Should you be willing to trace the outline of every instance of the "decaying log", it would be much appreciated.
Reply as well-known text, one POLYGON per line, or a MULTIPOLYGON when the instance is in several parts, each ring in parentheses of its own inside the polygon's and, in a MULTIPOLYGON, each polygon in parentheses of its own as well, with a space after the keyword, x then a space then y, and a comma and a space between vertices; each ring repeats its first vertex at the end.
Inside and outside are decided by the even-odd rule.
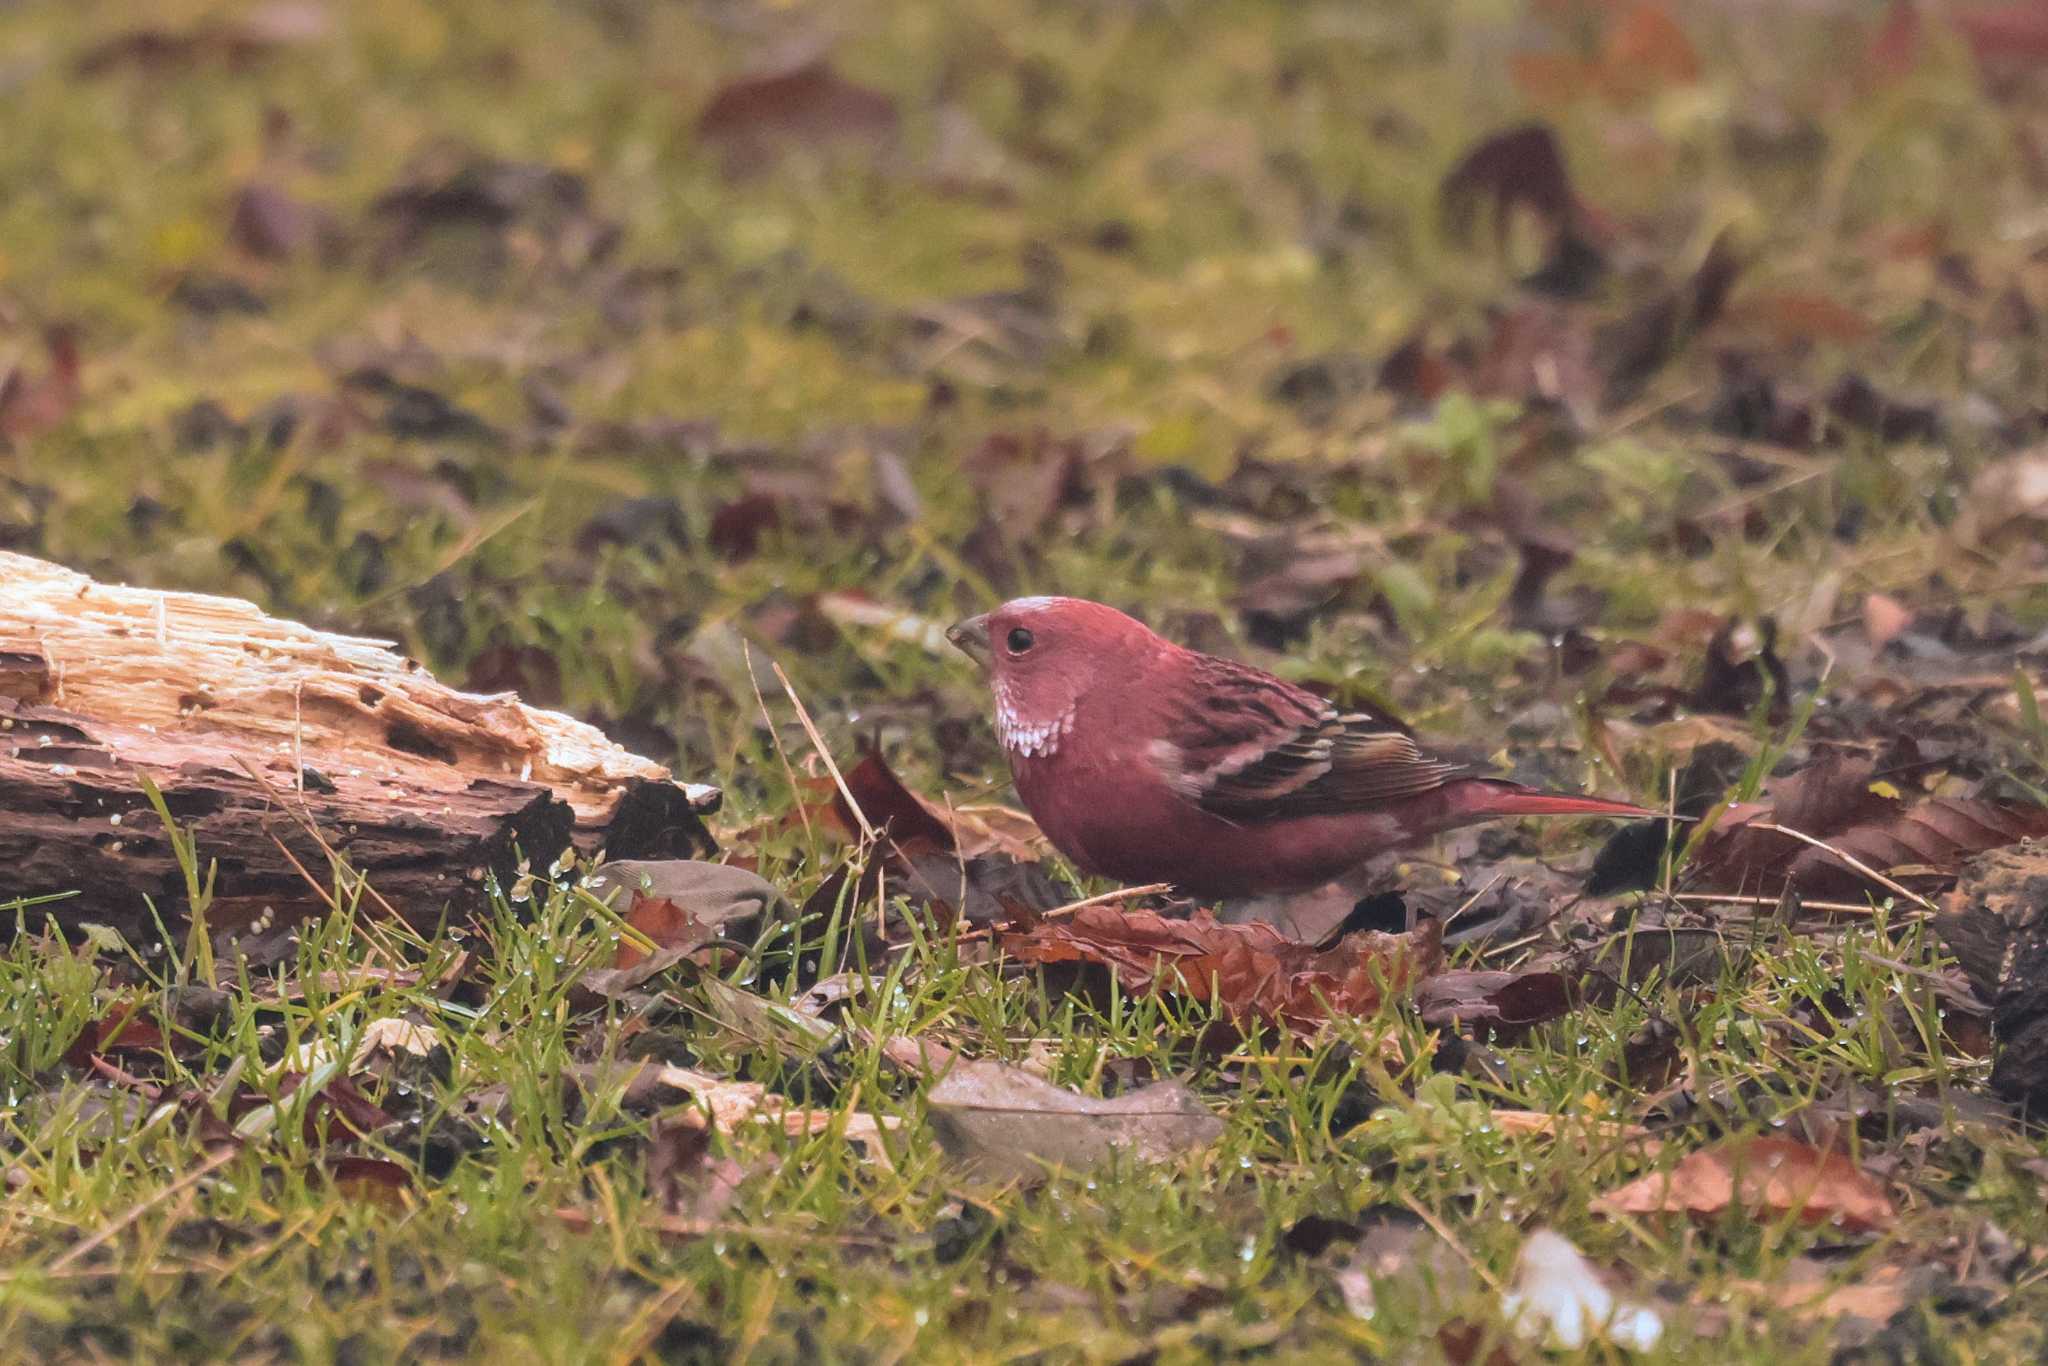
POLYGON ((146 896, 167 920, 185 910, 184 878, 140 775, 156 782, 175 820, 193 834, 201 861, 219 864, 213 925, 228 930, 275 910, 277 920, 294 920, 325 904, 305 873, 332 891, 332 850, 392 908, 419 925, 476 909, 492 876, 508 887, 520 864, 545 869, 568 847, 620 857, 668 857, 711 847, 699 814, 716 807, 717 789, 677 783, 663 766, 625 751, 588 725, 504 695, 483 696, 453 691, 379 641, 333 634, 269 617, 243 600, 105 585, 50 563, 0 551, 0 908, 17 898, 76 893, 36 908, 62 923, 101 922, 130 933, 152 929, 146 896))
POLYGON ((1965 864, 1960 881, 1933 922, 1938 936, 1956 959, 1975 992, 1990 1004, 1992 1036, 1997 1047, 1990 1082, 1992 1090, 2036 1119, 2048 1118, 2048 841, 2032 840, 1980 855, 1965 864))

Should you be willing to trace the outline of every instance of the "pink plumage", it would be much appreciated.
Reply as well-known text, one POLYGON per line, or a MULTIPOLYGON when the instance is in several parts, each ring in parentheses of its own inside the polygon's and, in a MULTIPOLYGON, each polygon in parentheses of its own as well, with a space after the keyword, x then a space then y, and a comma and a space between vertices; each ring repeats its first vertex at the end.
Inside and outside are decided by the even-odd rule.
POLYGON ((1221 898, 1302 889, 1328 881, 1378 853, 1451 828, 1492 818, 1529 815, 1656 816, 1628 803, 1549 792, 1473 775, 1466 766, 1429 754, 1398 721, 1369 711, 1345 711, 1262 670, 1174 645, 1115 608, 1077 598, 1021 598, 953 627, 948 637, 987 668, 995 700, 995 722, 1021 799, 1053 845, 1085 872, 1128 882, 1168 881, 1196 898, 1221 898))

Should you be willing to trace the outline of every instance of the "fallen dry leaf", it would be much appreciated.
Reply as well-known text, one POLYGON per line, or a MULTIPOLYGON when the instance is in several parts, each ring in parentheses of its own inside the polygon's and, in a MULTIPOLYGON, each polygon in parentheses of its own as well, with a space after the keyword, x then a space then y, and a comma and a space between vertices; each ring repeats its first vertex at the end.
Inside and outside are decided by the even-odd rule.
POLYGON ((1923 880, 1947 881, 1972 856, 2048 833, 2048 808, 1942 796, 1910 804, 1875 787, 1876 775, 1870 760, 1831 755, 1771 785, 1770 802, 1733 806, 1703 840, 1687 866, 1688 884, 1697 889, 1770 895, 1791 884, 1808 896, 1860 896, 1880 889, 1838 853, 1881 873, 1910 867, 1923 880), (1827 843, 1825 850, 1768 827, 1784 827, 1827 843))
POLYGON ((645 1157, 646 1190, 663 1213, 679 1218, 686 1225, 705 1228, 725 1215, 736 1197, 745 1172, 734 1159, 713 1154, 710 1131, 702 1126, 656 1121, 651 1131, 645 1157))
POLYGON ((630 939, 621 939, 613 968, 587 971, 578 983, 585 991, 610 999, 641 985, 738 925, 787 908, 779 890, 756 874, 739 867, 696 860, 624 860, 604 865, 589 879, 589 893, 622 912, 625 922, 655 946, 651 952, 630 939))
POLYGON ((1755 1218, 1775 1218, 1795 1213, 1806 1223, 1829 1223, 1851 1231, 1870 1231, 1890 1226, 1897 1214, 1885 1191, 1846 1156, 1782 1137, 1732 1139, 1685 1156, 1671 1171, 1644 1176, 1598 1198, 1591 1206, 1600 1213, 1645 1215, 1681 1213, 1704 1219, 1718 1218, 1734 1207, 1755 1218))
POLYGON ((890 1161, 880 1135, 898 1125, 896 1118, 857 1111, 846 1112, 798 1106, 759 1083, 724 1080, 675 1065, 661 1065, 654 1074, 658 1084, 689 1094, 701 1108, 701 1117, 720 1132, 731 1133, 752 1120, 777 1124, 791 1137, 803 1137, 839 1129, 844 1140, 861 1144, 866 1155, 886 1167, 890 1161))
POLYGON ((1482 1031, 1515 1036, 1538 1024, 1561 1018, 1572 1010, 1574 993, 1571 982, 1563 974, 1551 971, 1521 972, 1460 970, 1436 974, 1418 987, 1414 1004, 1422 1022, 1434 1028, 1454 1028, 1467 1025, 1479 1026, 1482 1031))
POLYGON ((374 1019, 364 1028, 351 1064, 351 1072, 360 1071, 375 1055, 405 1053, 421 1057, 429 1056, 441 1043, 439 1032, 434 1027, 395 1017, 374 1019))
POLYGON ((1377 1009, 1386 992, 1401 993, 1435 972, 1441 964, 1441 926, 1432 919, 1408 934, 1353 932, 1328 951, 1288 939, 1265 923, 1223 924, 1206 911, 1184 920, 1111 906, 1089 907, 1066 921, 1049 921, 1003 937, 1004 950, 1024 963, 1092 962, 1109 967, 1126 990, 1139 995, 1157 988, 1199 1000, 1213 1000, 1229 1014, 1257 1017, 1309 1033, 1332 1015, 1365 1016, 1377 1009))
POLYGON ((743 76, 717 90, 696 120, 698 135, 724 151, 727 172, 738 176, 758 172, 787 150, 848 143, 884 146, 894 140, 901 119, 891 96, 839 77, 823 55, 811 55, 784 67, 743 76))
POLYGON ((1017 1067, 979 1060, 957 1066, 927 1094, 932 1126, 945 1152, 985 1180, 1028 1182, 1044 1178, 1049 1168, 1086 1169, 1123 1150, 1146 1162, 1159 1162, 1211 1144, 1224 1132, 1224 1123, 1192 1091, 1177 1081, 1164 1081, 1106 1100, 1070 1091, 1017 1067))
POLYGON ((1882 1324, 1927 1291, 1935 1275, 1935 1268, 1883 1264, 1861 1279, 1845 1284, 1834 1283, 1829 1266, 1802 1256, 1786 1267, 1775 1282, 1737 1281, 1728 1287, 1794 1312, 1802 1319, 1826 1323, 1851 1316, 1882 1324))

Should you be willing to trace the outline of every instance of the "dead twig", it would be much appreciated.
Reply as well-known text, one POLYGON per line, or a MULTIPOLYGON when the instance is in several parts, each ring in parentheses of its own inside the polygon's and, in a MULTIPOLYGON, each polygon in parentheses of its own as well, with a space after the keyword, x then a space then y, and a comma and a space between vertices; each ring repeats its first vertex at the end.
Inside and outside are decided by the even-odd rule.
MULTIPOLYGON (((1669 899, 1685 904, 1741 906, 1776 908, 1783 898, 1738 894, 1697 893, 1668 893, 1669 899)), ((1874 915, 1877 908, 1865 903, 1805 900, 1799 902, 1800 909, 1832 914, 1874 915)))

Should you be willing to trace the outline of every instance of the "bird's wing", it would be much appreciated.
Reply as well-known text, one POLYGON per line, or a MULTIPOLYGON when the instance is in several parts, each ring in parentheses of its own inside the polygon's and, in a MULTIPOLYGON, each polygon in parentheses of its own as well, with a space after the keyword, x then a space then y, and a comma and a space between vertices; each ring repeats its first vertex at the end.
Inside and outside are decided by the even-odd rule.
POLYGON ((1312 694, 1244 665, 1204 658, 1194 713, 1183 718, 1174 748, 1176 786, 1206 810, 1236 821, 1262 821, 1357 810, 1433 789, 1470 770, 1427 753, 1397 720, 1369 711, 1342 711, 1312 694))

